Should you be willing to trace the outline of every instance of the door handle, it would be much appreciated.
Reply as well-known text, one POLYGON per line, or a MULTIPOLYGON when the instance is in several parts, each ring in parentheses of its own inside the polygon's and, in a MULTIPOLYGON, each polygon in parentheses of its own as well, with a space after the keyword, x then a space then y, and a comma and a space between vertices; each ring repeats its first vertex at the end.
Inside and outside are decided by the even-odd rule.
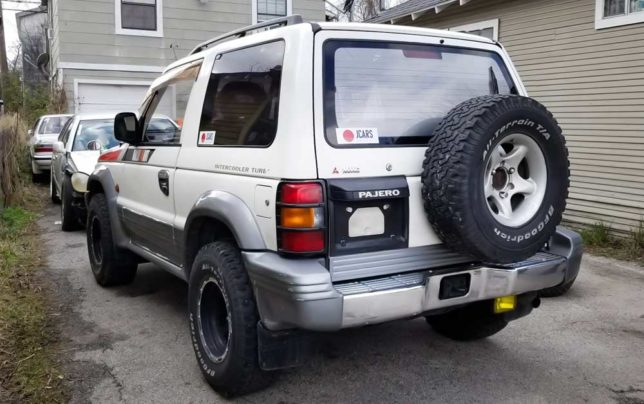
POLYGON ((169 174, 167 170, 160 170, 158 174, 158 181, 160 189, 164 195, 168 196, 169 194, 169 174))

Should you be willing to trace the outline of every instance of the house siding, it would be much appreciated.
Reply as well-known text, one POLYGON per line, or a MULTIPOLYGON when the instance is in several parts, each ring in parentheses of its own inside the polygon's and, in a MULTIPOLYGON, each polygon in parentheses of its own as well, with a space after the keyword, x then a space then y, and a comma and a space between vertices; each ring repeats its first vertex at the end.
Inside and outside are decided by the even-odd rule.
POLYGON ((494 0, 484 1, 478 0, 460 6, 454 5, 437 14, 432 11, 413 21, 408 17, 396 23, 436 28, 446 28, 499 18, 499 40, 509 52, 530 95, 546 105, 558 120, 566 137, 571 163, 571 184, 565 220, 574 224, 609 223, 615 231, 629 231, 637 227, 644 218, 644 68, 644 54, 637 46, 644 38, 644 23, 598 30, 594 28, 595 0, 494 0))
MULTIPOLYGON (((252 20, 252 0, 211 0, 205 3, 195 0, 163 0, 163 37, 148 37, 115 34, 115 0, 56 0, 58 31, 60 61, 82 63, 134 64, 164 66, 184 56, 200 42, 246 25, 250 25, 252 20)), ((324 2, 320 0, 293 0, 293 14, 301 14, 306 20, 319 20, 324 18, 324 2)))

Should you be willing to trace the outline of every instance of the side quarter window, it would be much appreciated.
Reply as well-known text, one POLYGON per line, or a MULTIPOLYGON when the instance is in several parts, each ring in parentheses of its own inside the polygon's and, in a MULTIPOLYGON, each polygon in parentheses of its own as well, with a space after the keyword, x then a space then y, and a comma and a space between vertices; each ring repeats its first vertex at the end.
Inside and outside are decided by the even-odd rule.
POLYGON ((142 121, 143 125, 143 142, 149 144, 179 144, 186 109, 190 94, 201 67, 201 63, 191 65, 171 75, 168 80, 156 89, 148 106, 142 121))
POLYGON ((199 146, 209 145, 263 147, 269 146, 274 140, 277 130, 282 69, 285 45, 283 41, 276 41, 229 52, 220 55, 214 65, 207 89, 201 116, 199 146))

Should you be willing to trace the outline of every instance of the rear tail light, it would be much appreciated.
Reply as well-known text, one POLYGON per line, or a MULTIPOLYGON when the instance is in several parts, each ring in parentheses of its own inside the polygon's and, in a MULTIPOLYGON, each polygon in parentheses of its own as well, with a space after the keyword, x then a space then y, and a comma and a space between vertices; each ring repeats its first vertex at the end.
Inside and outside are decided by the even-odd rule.
POLYGON ((308 254, 325 252, 326 247, 324 192, 320 182, 290 182, 281 184, 278 189, 277 219, 278 223, 277 237, 279 251, 286 253, 308 254))
POLYGON ((53 152, 53 146, 51 145, 35 145, 34 148, 35 153, 49 153, 53 152))

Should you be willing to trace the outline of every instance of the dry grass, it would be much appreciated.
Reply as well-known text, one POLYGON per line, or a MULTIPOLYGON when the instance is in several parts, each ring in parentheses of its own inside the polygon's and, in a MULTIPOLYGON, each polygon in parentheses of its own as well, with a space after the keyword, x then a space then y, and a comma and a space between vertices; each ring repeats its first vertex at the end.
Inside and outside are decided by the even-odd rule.
POLYGON ((0 117, 0 208, 3 206, 9 206, 21 199, 21 182, 20 178, 22 159, 27 158, 26 141, 26 127, 17 114, 6 114, 0 117))
POLYGON ((42 248, 35 222, 45 196, 43 191, 30 184, 24 187, 20 206, 7 208, 0 214, 0 384, 4 393, 0 392, 0 400, 4 401, 26 403, 54 403, 65 402, 67 398, 62 374, 57 360, 58 336, 56 325, 52 322, 50 308, 43 287, 43 281, 39 273, 41 269, 41 256, 42 248))
POLYGON ((42 247, 35 221, 46 199, 46 191, 33 185, 28 176, 30 170, 26 145, 26 128, 17 115, 8 114, 0 118, 0 191, 4 196, 0 201, 0 402, 41 403, 52 403, 65 402, 67 398, 63 378, 58 361, 58 329, 53 322, 44 287, 41 261, 42 247))
POLYGON ((612 233, 610 225, 599 222, 589 226, 580 230, 586 249, 589 253, 627 261, 633 261, 644 267, 644 221, 640 221, 639 226, 633 230, 628 237, 617 237, 612 233))

